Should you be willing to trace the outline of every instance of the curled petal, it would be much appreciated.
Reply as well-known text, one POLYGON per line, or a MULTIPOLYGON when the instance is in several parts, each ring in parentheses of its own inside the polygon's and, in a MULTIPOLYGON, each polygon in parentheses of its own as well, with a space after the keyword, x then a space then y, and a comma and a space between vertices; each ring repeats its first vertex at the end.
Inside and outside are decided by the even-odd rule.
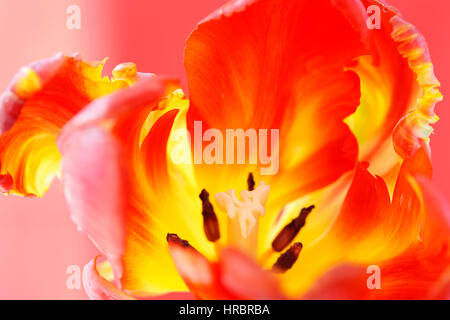
MULTIPOLYGON (((158 77, 143 79, 131 87, 96 100, 89 105, 65 126, 58 140, 58 145, 62 155, 62 178, 72 217, 77 224, 93 241, 112 265, 116 286, 135 296, 155 295, 175 291, 185 291, 186 287, 176 270, 166 246, 166 233, 173 230, 198 244, 196 238, 202 238, 201 225, 201 209, 191 208, 190 202, 178 200, 191 195, 182 185, 176 187, 171 178, 168 150, 169 138, 175 125, 179 123, 179 115, 185 114, 186 102, 180 98, 173 98, 173 81, 158 77), (198 224, 197 229, 189 229, 190 224, 198 224), (191 211, 195 216, 191 219, 188 215, 191 211)), ((197 203, 193 195, 191 201, 197 203)))
POLYGON ((111 282, 106 279, 97 269, 97 261, 99 257, 97 257, 92 260, 84 267, 83 272, 83 282, 85 291, 89 298, 93 300, 133 300, 135 299, 124 292, 120 290, 111 282))
POLYGON ((111 80, 101 75, 103 62, 90 63, 82 61, 79 55, 69 56, 58 54, 50 58, 35 62, 21 69, 16 75, 0 99, 0 175, 10 174, 13 184, 8 188, 8 192, 23 195, 34 195, 41 196, 48 188, 53 178, 59 174, 60 155, 55 142, 61 128, 77 113, 92 100, 100 96, 128 86, 132 81, 125 78, 111 80))
POLYGON ((167 295, 155 296, 150 295, 132 296, 128 293, 126 291, 120 290, 114 285, 114 278, 111 266, 107 261, 98 262, 101 256, 97 256, 86 265, 83 270, 83 283, 85 291, 90 299, 95 300, 137 300, 135 299, 144 300, 181 300, 192 299, 192 295, 186 292, 173 292, 167 295))
POLYGON ((402 19, 398 14, 391 18, 390 22, 392 25, 392 37, 397 44, 399 52, 408 62, 409 66, 417 78, 417 83, 422 91, 415 105, 409 113, 403 117, 397 125, 393 133, 394 145, 398 154, 404 158, 411 157, 418 150, 422 147, 422 141, 428 141, 433 129, 430 125, 436 122, 438 118, 434 112, 435 104, 442 100, 442 95, 439 90, 440 84, 434 74, 433 67, 427 46, 424 37, 418 32, 416 28, 402 19))
POLYGON ((91 127, 74 132, 66 142, 61 150, 63 156, 62 163, 62 175, 65 197, 73 220, 77 227, 91 239, 102 253, 104 253, 114 268, 115 279, 120 279, 122 274, 122 257, 125 246, 125 230, 127 202, 124 196, 128 189, 126 183, 125 171, 120 147, 113 137, 100 128, 91 127))
POLYGON ((362 0, 364 7, 377 6, 380 12, 380 22, 379 29, 369 30, 365 42, 370 54, 358 57, 356 66, 350 68, 357 73, 361 80, 361 104, 357 111, 346 120, 358 140, 361 160, 370 162, 374 171, 384 176, 398 163, 397 154, 405 159, 413 156, 416 151, 422 147, 422 141, 428 142, 432 129, 431 124, 436 122, 438 118, 434 113, 435 104, 443 99, 439 89, 440 85, 433 72, 433 67, 425 39, 413 25, 404 20, 396 9, 387 5, 383 1, 371 0, 362 0), (391 147, 393 138, 394 149, 391 147))

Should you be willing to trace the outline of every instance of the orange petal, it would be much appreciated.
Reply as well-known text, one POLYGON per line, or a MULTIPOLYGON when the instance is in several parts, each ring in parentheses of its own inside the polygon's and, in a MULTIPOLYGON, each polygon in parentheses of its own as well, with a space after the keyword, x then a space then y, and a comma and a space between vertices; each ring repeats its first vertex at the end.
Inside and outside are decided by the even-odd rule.
POLYGON ((69 56, 58 54, 50 58, 32 63, 19 71, 1 97, 0 104, 0 175, 9 174, 13 180, 12 185, 7 191, 18 194, 25 195, 31 194, 41 196, 48 188, 52 180, 59 172, 60 155, 56 147, 55 140, 61 128, 68 121, 87 104, 94 99, 109 92, 128 86, 132 81, 127 78, 110 80, 101 76, 103 62, 90 63, 82 61, 79 55, 69 56))
POLYGON ((414 248, 392 259, 378 264, 380 272, 380 289, 369 289, 367 284, 372 273, 367 271, 368 265, 363 265, 345 264, 334 268, 330 270, 316 281, 315 285, 301 298, 308 299, 397 299, 401 300, 408 299, 444 299, 448 293, 448 278, 445 276, 446 268, 450 262, 448 253, 435 256, 426 255, 420 248, 414 248))
POLYGON ((330 232, 330 236, 336 238, 337 243, 341 243, 346 256, 357 261, 366 261, 375 257, 379 259, 391 257, 403 251, 410 245, 416 242, 418 238, 422 216, 419 197, 410 182, 416 174, 431 175, 431 166, 428 155, 425 150, 421 148, 413 158, 405 160, 400 170, 394 191, 392 203, 385 183, 382 178, 372 176, 364 165, 359 165, 356 170, 353 182, 348 192, 340 213, 330 232))
MULTIPOLYGON (((203 129, 216 128, 222 130, 225 137, 225 129, 280 129, 279 159, 280 170, 268 184, 275 184, 279 181, 280 188, 271 188, 286 191, 279 195, 272 195, 280 204, 289 200, 333 182, 343 173, 353 168, 357 157, 357 146, 355 138, 343 122, 344 118, 353 113, 359 104, 359 79, 353 72, 343 70, 364 50, 360 40, 365 29, 357 30, 355 20, 347 20, 348 15, 359 18, 360 26, 364 24, 364 8, 355 1, 232 1, 200 23, 188 39, 185 54, 185 63, 191 100, 191 105, 188 116, 188 127, 192 133, 194 120, 203 120, 203 129), (334 27, 325 29, 325 25, 334 27)), ((196 173, 201 185, 213 193, 240 186, 245 182, 250 166, 205 165, 196 167, 196 173)))
POLYGON ((450 208, 449 206, 441 194, 439 190, 437 190, 427 178, 422 175, 415 178, 412 182, 412 184, 416 183, 414 186, 419 197, 421 205, 421 210, 424 216, 421 226, 420 233, 420 238, 427 247, 427 252, 439 252, 444 248, 450 246, 450 208))
MULTIPOLYGON (((416 217, 417 221, 420 225, 420 236, 416 231, 416 239, 405 251, 393 256, 389 259, 380 261, 377 257, 365 261, 366 265, 346 264, 332 269, 320 278, 303 298, 310 299, 448 299, 449 268, 450 262, 450 210, 441 195, 430 185, 429 181, 423 177, 414 182, 416 194, 423 217, 416 217), (368 264, 378 265, 380 269, 381 289, 375 289, 369 290, 366 284, 370 275, 366 271, 368 264)), ((391 245, 395 247, 397 239, 392 237, 391 245)), ((396 230, 401 234, 410 230, 396 230)), ((393 231, 385 229, 386 236, 393 231)), ((398 229, 409 227, 399 225, 398 229)), ((368 246, 365 250, 372 250, 368 246)), ((417 228, 412 226, 413 231, 417 228)), ((409 197, 406 193, 404 197, 409 197)))
MULTIPOLYGON (((372 175, 367 169, 367 164, 359 164, 355 170, 353 181, 348 191, 339 213, 334 222, 323 236, 312 243, 304 242, 305 246, 299 261, 289 272, 282 276, 283 284, 291 294, 297 295, 305 291, 318 276, 334 265, 341 262, 350 263, 372 264, 394 258, 416 243, 425 236, 420 233, 425 231, 424 219, 427 215, 423 208, 431 207, 429 203, 425 205, 420 189, 415 181, 417 175, 429 178, 431 169, 428 154, 424 149, 420 149, 413 158, 405 160, 399 173, 392 201, 385 183, 382 178, 372 175), (300 274, 306 278, 297 282, 293 282, 300 274)), ((441 247, 438 240, 433 242, 434 251, 439 251, 441 247)))
POLYGON ((151 189, 153 190, 153 196, 157 197, 159 201, 167 201, 174 196, 163 192, 169 190, 168 186, 162 188, 160 184, 170 181, 168 168, 167 167, 167 146, 174 122, 179 110, 175 109, 168 111, 162 115, 152 127, 142 144, 143 161, 145 165, 146 177, 146 181, 151 189))
POLYGON ((430 254, 419 245, 391 260, 380 264, 382 279, 381 285, 382 289, 372 292, 372 297, 379 299, 427 299, 432 298, 433 289, 442 281, 441 277, 450 263, 450 258, 448 248, 438 254, 430 254))
MULTIPOLYGON (((390 199, 386 185, 381 177, 375 177, 368 172, 366 164, 358 164, 355 170, 353 180, 345 198, 337 205, 333 207, 336 212, 328 218, 335 219, 327 229, 317 238, 309 237, 309 241, 304 241, 302 232, 297 241, 302 241, 304 248, 298 262, 285 274, 281 276, 284 289, 292 296, 297 296, 304 292, 313 285, 317 278, 338 263, 345 261, 367 261, 385 255, 391 256, 395 239, 384 237, 383 228, 386 218, 389 217, 390 199)), ((321 207, 318 205, 316 215, 320 215, 321 207)), ((310 225, 308 220, 305 227, 306 230, 310 225)))
POLYGON ((378 245, 376 241, 372 237, 376 238, 380 231, 379 228, 385 223, 389 215, 388 210, 390 206, 390 197, 386 186, 383 180, 379 177, 374 177, 367 171, 367 167, 360 163, 356 169, 354 178, 343 204, 341 211, 335 223, 332 227, 331 233, 337 232, 336 237, 340 238, 344 243, 345 250, 352 251, 358 251, 357 248, 362 248, 361 251, 368 251, 367 254, 375 253, 371 250, 366 249, 371 245, 378 245), (365 239, 370 239, 369 243, 362 241, 365 239))

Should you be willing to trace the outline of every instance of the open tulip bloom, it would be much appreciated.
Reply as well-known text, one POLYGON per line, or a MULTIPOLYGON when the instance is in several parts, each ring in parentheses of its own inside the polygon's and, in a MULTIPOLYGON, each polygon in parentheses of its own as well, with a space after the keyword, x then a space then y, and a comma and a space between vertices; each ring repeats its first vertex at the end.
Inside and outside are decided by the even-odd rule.
POLYGON ((189 292, 198 299, 450 299, 449 210, 430 180, 432 172, 429 143, 433 124, 438 120, 433 108, 442 98, 424 37, 393 8, 376 0, 232 0, 199 23, 187 40, 184 59, 188 88, 185 94, 176 79, 137 71, 135 63, 123 63, 114 69, 110 78, 102 76, 103 62, 84 62, 80 55, 57 55, 22 67, 0 99, 0 190, 6 194, 41 197, 56 177, 61 179, 73 222, 97 247, 101 253, 83 268, 83 285, 90 299, 147 299, 171 292, 189 292), (376 5, 380 11, 379 28, 369 28, 369 7, 376 5))

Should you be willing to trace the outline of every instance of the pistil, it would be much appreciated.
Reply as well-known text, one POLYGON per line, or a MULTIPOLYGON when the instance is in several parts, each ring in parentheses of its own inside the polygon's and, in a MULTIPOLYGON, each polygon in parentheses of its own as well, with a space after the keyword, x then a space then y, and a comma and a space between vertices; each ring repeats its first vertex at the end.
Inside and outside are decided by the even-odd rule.
POLYGON ((216 202, 221 210, 225 211, 228 215, 228 235, 227 244, 238 248, 255 258, 257 254, 258 228, 258 224, 259 216, 263 216, 265 212, 265 206, 270 188, 262 180, 256 189, 252 174, 249 174, 248 183, 249 190, 243 190, 240 194, 242 200, 239 200, 234 189, 221 193, 215 195, 216 202))

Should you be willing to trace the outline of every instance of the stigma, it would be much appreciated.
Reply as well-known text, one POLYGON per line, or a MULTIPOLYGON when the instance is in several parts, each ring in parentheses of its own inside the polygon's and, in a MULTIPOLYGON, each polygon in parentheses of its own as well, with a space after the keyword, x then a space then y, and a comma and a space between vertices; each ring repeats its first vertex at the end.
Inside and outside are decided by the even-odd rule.
POLYGON ((262 181, 261 181, 257 188, 251 191, 247 190, 240 191, 241 201, 237 197, 234 188, 226 192, 217 193, 214 197, 219 208, 227 213, 228 217, 233 220, 236 219, 239 221, 239 225, 240 233, 244 239, 248 238, 250 234, 255 228, 259 216, 263 216, 265 212, 265 205, 267 201, 269 190, 269 186, 262 181))
POLYGON ((220 210, 226 212, 228 217, 228 234, 227 243, 232 246, 237 247, 251 256, 255 257, 257 250, 257 245, 258 235, 257 235, 259 218, 265 214, 265 207, 268 197, 270 187, 261 181, 256 188, 252 175, 249 175, 248 184, 248 190, 241 190, 239 199, 234 188, 226 192, 216 193, 215 200, 220 210))

